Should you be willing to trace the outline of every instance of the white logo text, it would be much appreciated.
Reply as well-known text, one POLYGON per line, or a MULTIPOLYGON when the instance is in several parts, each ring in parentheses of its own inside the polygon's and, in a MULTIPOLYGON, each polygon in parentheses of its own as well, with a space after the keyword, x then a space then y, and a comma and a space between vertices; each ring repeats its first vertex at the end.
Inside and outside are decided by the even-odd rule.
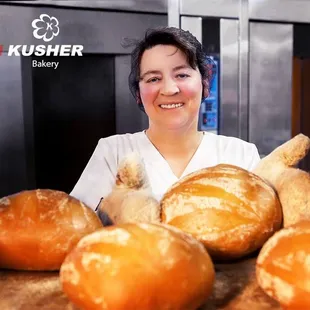
POLYGON ((38 56, 83 56, 82 54, 83 46, 81 45, 46 45, 48 46, 40 45, 10 45, 8 51, 8 56, 29 56, 33 55, 38 56))

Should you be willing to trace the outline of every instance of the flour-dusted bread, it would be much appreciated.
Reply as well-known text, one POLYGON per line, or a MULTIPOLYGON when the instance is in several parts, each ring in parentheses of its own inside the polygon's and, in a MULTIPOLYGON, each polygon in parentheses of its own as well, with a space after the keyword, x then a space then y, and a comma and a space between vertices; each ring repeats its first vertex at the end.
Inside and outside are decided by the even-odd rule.
POLYGON ((276 148, 269 154, 260 161, 253 171, 257 175, 264 179, 264 180, 268 182, 277 189, 277 182, 281 179, 281 175, 285 169, 289 168, 289 167, 293 168, 308 154, 310 147, 310 138, 302 134, 299 134, 294 137, 276 148))
POLYGON ((282 206, 283 216, 283 226, 288 227, 292 225, 297 223, 302 220, 310 220, 310 174, 307 172, 299 169, 293 168, 286 168, 282 173, 277 182, 276 187, 277 192, 282 206))
POLYGON ((156 223, 160 223, 160 213, 159 202, 154 197, 149 182, 142 159, 137 153, 133 152, 124 157, 119 164, 115 184, 111 192, 108 196, 103 199, 99 206, 99 212, 105 213, 113 224, 148 222, 156 223))
POLYGON ((257 280, 262 289, 270 296, 277 300, 281 305, 285 309, 305 310, 310 308, 310 287, 309 283, 310 275, 310 249, 309 245, 310 235, 310 221, 304 221, 287 228, 285 228, 274 234, 265 244, 260 252, 257 260, 256 273, 257 280))
POLYGON ((216 259, 228 259, 241 257, 254 251, 261 247, 268 238, 281 227, 282 217, 281 205, 273 188, 256 175, 236 166, 221 164, 213 167, 202 169, 185 177, 171 187, 161 200, 161 217, 163 222, 175 226, 192 235, 205 244, 212 257, 216 259))
POLYGON ((26 270, 59 270, 60 267, 65 257, 83 236, 93 232, 97 229, 103 226, 94 211, 79 201, 63 192, 52 190, 38 190, 25 191, 0 199, 0 268, 4 268, 26 270))
POLYGON ((125 309, 140 310, 195 310, 206 301, 211 292, 215 275, 213 264, 205 248, 194 238, 175 228, 160 224, 142 223, 127 223, 103 228, 83 238, 65 260, 60 271, 60 278, 63 290, 72 302, 82 309, 94 309, 121 310, 125 309))
POLYGON ((310 220, 310 175, 308 172, 295 168, 299 161, 305 157, 309 151, 310 147, 310 138, 302 134, 299 134, 294 137, 277 148, 267 156, 262 159, 253 172, 268 182, 276 191, 280 200, 283 212, 283 226, 286 227, 298 223, 301 219, 306 219, 310 220))

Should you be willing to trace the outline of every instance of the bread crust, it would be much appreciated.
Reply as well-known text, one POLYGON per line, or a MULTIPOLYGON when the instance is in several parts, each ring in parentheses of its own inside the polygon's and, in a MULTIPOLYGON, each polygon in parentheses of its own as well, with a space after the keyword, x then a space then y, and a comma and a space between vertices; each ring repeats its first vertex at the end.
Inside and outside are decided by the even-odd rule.
POLYGON ((310 231, 310 221, 304 221, 281 230, 272 236, 265 244, 259 254, 256 267, 256 274, 257 280, 262 289, 270 296, 277 300, 285 309, 310 309, 310 288, 309 284, 310 272, 310 251, 309 247, 310 231))

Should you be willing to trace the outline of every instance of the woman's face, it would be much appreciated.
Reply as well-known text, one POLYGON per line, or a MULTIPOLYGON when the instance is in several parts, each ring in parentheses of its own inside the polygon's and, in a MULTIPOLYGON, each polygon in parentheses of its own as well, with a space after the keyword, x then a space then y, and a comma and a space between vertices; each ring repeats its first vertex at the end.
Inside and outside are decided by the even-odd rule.
POLYGON ((140 81, 139 83, 140 95, 145 111, 149 118, 150 126, 160 126, 160 128, 170 129, 189 128, 193 126, 197 129, 198 119, 198 114, 202 98, 202 80, 201 75, 198 69, 194 69, 188 64, 185 54, 173 45, 158 45, 145 51, 142 56, 140 66, 140 81))

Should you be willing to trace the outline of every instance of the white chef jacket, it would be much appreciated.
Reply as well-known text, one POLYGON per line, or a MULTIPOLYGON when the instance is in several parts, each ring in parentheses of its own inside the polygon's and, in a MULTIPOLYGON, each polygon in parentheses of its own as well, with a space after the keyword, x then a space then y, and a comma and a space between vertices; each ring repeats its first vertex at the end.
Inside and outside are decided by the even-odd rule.
POLYGON ((180 178, 176 177, 172 171, 168 163, 150 141, 144 131, 131 134, 127 134, 115 135, 105 138, 100 139, 90 159, 78 181, 70 195, 80 200, 90 207, 95 210, 101 199, 105 197, 111 192, 114 185, 119 162, 128 154, 132 152, 138 153, 142 158, 149 180, 153 193, 156 199, 160 200, 169 187, 181 178, 188 174, 203 168, 214 166, 221 163, 232 164, 251 171, 258 163, 261 160, 255 145, 234 137, 230 137, 204 132, 203 138, 198 148, 180 178))

